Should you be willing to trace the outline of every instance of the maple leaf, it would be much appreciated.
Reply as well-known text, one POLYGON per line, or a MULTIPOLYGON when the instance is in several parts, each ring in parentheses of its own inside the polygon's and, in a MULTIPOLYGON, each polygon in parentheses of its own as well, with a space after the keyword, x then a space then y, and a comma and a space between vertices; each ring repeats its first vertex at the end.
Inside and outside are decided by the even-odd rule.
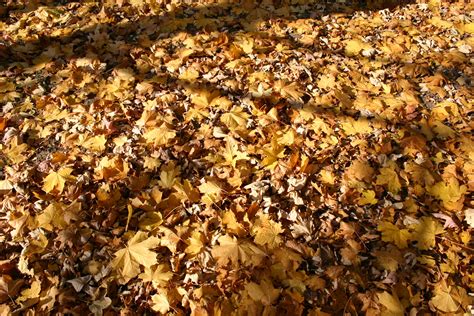
POLYGON ((283 231, 281 224, 271 220, 269 214, 261 214, 255 221, 251 231, 252 235, 254 235, 256 244, 264 246, 266 245, 271 249, 275 248, 280 244, 282 240, 279 236, 283 231))
POLYGON ((20 303, 25 301, 39 297, 41 290, 41 282, 37 279, 35 279, 32 283, 30 287, 31 288, 26 289, 21 292, 21 296, 20 296, 16 299, 16 303, 20 303))
POLYGON ((374 130, 373 129, 370 125, 368 120, 366 119, 360 118, 362 119, 355 120, 350 117, 345 119, 345 121, 341 122, 341 126, 345 133, 349 136, 355 135, 358 134, 370 133, 374 130))
POLYGON ((261 152, 265 157, 261 162, 262 165, 266 168, 272 170, 278 165, 278 160, 285 157, 284 150, 285 150, 284 146, 281 146, 278 142, 276 138, 273 138, 270 145, 265 146, 261 151, 261 152))
POLYGON ((264 305, 268 306, 273 304, 280 294, 280 290, 274 288, 273 284, 267 280, 263 280, 258 284, 254 282, 250 282, 245 285, 245 290, 246 292, 252 300, 261 302, 264 305))
POLYGON ((241 48, 243 52, 247 54, 251 54, 253 52, 254 46, 254 39, 251 37, 243 35, 236 37, 235 45, 236 45, 241 48))
POLYGON ((304 94, 304 93, 298 83, 294 82, 288 84, 284 81, 283 80, 279 80, 275 82, 275 88, 282 96, 282 97, 290 99, 292 101, 301 102, 301 98, 304 94))
POLYGON ((194 230, 196 231, 193 231, 189 239, 188 240, 188 246, 185 250, 186 253, 192 255, 192 256, 196 255, 200 253, 204 245, 203 241, 204 237, 202 233, 198 231, 194 230))
POLYGON ((100 161, 97 167, 94 169, 95 173, 95 178, 98 180, 117 181, 126 178, 129 171, 129 166, 127 162, 123 160, 120 156, 116 156, 112 158, 105 156, 100 161))
POLYGON ((467 294, 465 289, 461 287, 457 286, 449 286, 444 279, 435 285, 434 292, 435 294, 430 301, 430 305, 443 312, 448 313, 454 313, 458 310, 460 306, 466 306, 470 304, 471 300, 467 294))
POLYGON ((421 217, 419 224, 416 225, 414 234, 413 235, 413 239, 417 241, 417 246, 419 249, 426 250, 436 245, 435 239, 436 235, 444 233, 443 226, 439 222, 434 219, 430 217, 421 217))
POLYGON ((220 186, 215 182, 211 180, 212 181, 207 181, 202 184, 198 187, 199 191, 203 194, 202 200, 206 205, 210 205, 217 202, 219 199, 221 195, 222 190, 220 186))
POLYGON ((176 135, 175 131, 169 129, 166 125, 166 123, 163 123, 160 127, 156 128, 152 128, 152 129, 144 133, 143 136, 146 141, 147 144, 150 144, 156 147, 164 146, 168 144, 176 135))
POLYGON ((93 151, 100 152, 104 151, 106 147, 105 146, 107 140, 105 135, 100 135, 96 136, 90 137, 81 144, 81 146, 93 151))
POLYGON ((222 155, 224 158, 226 163, 230 164, 231 166, 235 168, 238 161, 241 160, 248 160, 249 156, 245 153, 240 151, 239 150, 237 143, 232 137, 228 137, 226 140, 226 145, 222 155))
POLYGON ((377 228, 382 234, 382 240, 388 242, 392 242, 399 248, 407 248, 407 242, 411 237, 410 232, 406 229, 400 229, 396 226, 389 222, 384 221, 379 224, 377 228))
POLYGON ((177 181, 178 179, 176 178, 179 173, 179 169, 175 167, 173 166, 175 165, 171 165, 161 171, 160 174, 160 179, 158 183, 164 189, 171 189, 177 181))
POLYGON ((401 187, 401 186, 397 172, 396 172, 394 164, 392 164, 387 167, 382 168, 380 169, 380 173, 377 177, 376 184, 379 185, 387 185, 388 187, 389 192, 396 194, 400 191, 401 187))
POLYGON ((404 315, 405 307, 400 301, 397 295, 396 294, 392 295, 386 292, 382 292, 384 293, 379 293, 377 294, 379 301, 386 309, 383 314, 383 315, 394 316, 402 316, 404 315))
POLYGON ((357 39, 353 39, 345 42, 345 52, 347 56, 353 56, 358 55, 360 51, 369 49, 372 47, 367 43, 363 42, 357 39))
POLYGON ((459 185, 459 181, 455 178, 449 178, 448 182, 441 181, 428 188, 428 193, 435 197, 439 199, 443 202, 443 206, 448 210, 453 211, 460 210, 462 207, 462 199, 467 191, 467 187, 464 185, 459 185))
POLYGON ((64 189, 65 184, 67 180, 75 180, 75 176, 71 176, 71 174, 73 170, 72 168, 62 168, 57 171, 57 172, 52 171, 54 172, 49 173, 43 181, 44 183, 42 188, 46 193, 50 193, 54 190, 59 193, 61 193, 64 189))
POLYGON ((234 212, 232 211, 225 211, 222 217, 222 223, 226 226, 227 230, 234 234, 238 236, 242 236, 245 234, 245 230, 242 224, 238 222, 234 212))
POLYGON ((163 292, 156 294, 151 297, 152 301, 152 309, 157 312, 159 312, 163 314, 165 314, 169 311, 171 307, 166 292, 163 292))
POLYGON ((147 237, 147 233, 140 231, 138 231, 133 238, 128 241, 127 247, 116 252, 115 257, 111 263, 112 267, 117 270, 126 283, 131 279, 140 274, 140 266, 144 266, 145 268, 149 268, 157 263, 156 253, 149 249, 159 246, 160 240, 155 237, 147 237))
POLYGON ((361 205, 372 205, 377 204, 378 200, 375 197, 375 192, 372 190, 367 190, 362 192, 362 198, 361 196, 358 200, 358 204, 361 205))
POLYGON ((156 288, 160 287, 164 287, 173 276, 173 273, 171 272, 166 264, 160 264, 155 266, 149 267, 145 267, 145 271, 138 276, 141 280, 145 282, 152 282, 153 286, 156 288))
POLYGON ((25 161, 28 157, 28 150, 29 148, 27 144, 23 143, 22 144, 18 138, 19 137, 14 137, 12 141, 11 140, 7 148, 3 149, 2 147, 2 150, 6 155, 11 162, 15 164, 17 164, 25 161))
POLYGON ((240 242, 236 237, 232 237, 228 235, 224 235, 219 238, 218 241, 220 245, 218 246, 214 246, 211 251, 212 256, 216 259, 219 266, 224 266, 229 263, 235 268, 239 266, 239 261, 245 266, 258 265, 262 260, 265 254, 261 249, 251 243, 246 241, 240 242))
POLYGON ((249 116, 250 115, 245 112, 244 112, 242 108, 238 107, 233 107, 229 112, 222 114, 221 118, 219 119, 231 130, 245 130, 249 116))
POLYGON ((47 230, 52 231, 53 227, 64 228, 68 225, 64 219, 64 209, 60 203, 52 203, 46 207, 43 212, 36 217, 38 223, 38 227, 41 227, 47 230))

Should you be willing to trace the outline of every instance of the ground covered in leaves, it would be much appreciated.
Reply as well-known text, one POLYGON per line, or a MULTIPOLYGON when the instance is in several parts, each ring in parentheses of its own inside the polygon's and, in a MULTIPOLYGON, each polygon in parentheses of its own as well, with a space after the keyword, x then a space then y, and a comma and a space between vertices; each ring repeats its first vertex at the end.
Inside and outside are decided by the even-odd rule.
POLYGON ((323 1, 213 1, 113 0, 83 3, 12 4, 2 7, 0 27, 0 243, 0 314, 128 314, 157 313, 205 315, 341 315, 468 314, 474 285, 472 232, 474 225, 472 194, 474 188, 473 97, 474 6, 467 1, 402 3, 323 1))

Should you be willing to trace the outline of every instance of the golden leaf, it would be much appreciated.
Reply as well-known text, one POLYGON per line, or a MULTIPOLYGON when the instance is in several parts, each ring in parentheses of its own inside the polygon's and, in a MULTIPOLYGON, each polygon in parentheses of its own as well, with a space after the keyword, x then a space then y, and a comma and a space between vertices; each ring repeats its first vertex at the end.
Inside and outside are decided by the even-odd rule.
POLYGON ((206 181, 198 187, 199 191, 203 194, 202 200, 206 205, 210 205, 217 202, 220 198, 222 189, 220 187, 216 182, 212 181, 206 181))
POLYGON ((444 233, 443 226, 434 219, 430 217, 421 217, 419 224, 416 225, 414 234, 413 235, 413 239, 417 241, 417 247, 422 250, 427 250, 436 245, 435 239, 436 235, 444 233))
POLYGON ((356 39, 352 39, 354 40, 349 40, 345 42, 345 52, 347 56, 354 56, 358 54, 363 50, 369 49, 371 48, 370 44, 361 41, 356 39))
POLYGON ((263 280, 258 284, 254 282, 250 282, 245 285, 245 290, 251 299, 255 301, 260 302, 264 305, 268 306, 272 304, 278 297, 280 293, 280 289, 275 289, 271 281, 263 280))
POLYGON ((376 193, 372 190, 367 190, 362 192, 362 198, 361 196, 358 200, 358 204, 361 205, 372 205, 377 204, 378 200, 375 197, 376 193))
POLYGON ((379 301, 386 309, 383 314, 383 315, 394 316, 402 316, 404 315, 405 307, 400 301, 397 295, 396 294, 392 295, 386 292, 382 292, 384 293, 379 293, 377 294, 379 301))
POLYGON ((140 274, 140 266, 148 267, 148 268, 158 263, 157 262, 156 253, 150 250, 160 245, 160 240, 155 237, 147 237, 147 233, 140 231, 138 231, 133 238, 128 241, 127 247, 116 252, 115 257, 111 263, 111 266, 118 271, 119 275, 123 278, 126 284, 131 279, 140 274))
POLYGON ((242 108, 238 107, 234 107, 233 109, 226 113, 222 114, 221 118, 219 119, 231 130, 245 130, 249 116, 246 112, 244 112, 242 108))
POLYGON ((389 222, 384 221, 379 224, 377 228, 382 234, 382 240, 388 242, 392 242, 399 248, 407 248, 407 242, 411 237, 410 232, 406 229, 400 229, 396 226, 389 222))
POLYGON ((49 173, 47 177, 43 180, 44 183, 42 188, 46 193, 50 193, 54 190, 59 193, 61 193, 64 189, 65 184, 67 180, 75 180, 75 177, 70 175, 74 169, 70 168, 62 168, 57 172, 52 171, 54 172, 49 173))
POLYGON ((468 188, 464 185, 460 185, 456 178, 452 177, 447 182, 441 181, 428 188, 428 193, 435 197, 443 202, 443 206, 448 210, 453 211, 461 210, 463 198, 468 188))
POLYGON ((259 245, 267 245, 271 249, 275 248, 280 244, 282 240, 279 236, 283 231, 281 224, 271 220, 269 214, 261 214, 255 221, 251 231, 255 238, 255 242, 259 245))
POLYGON ((238 222, 236 217, 233 211, 225 211, 222 217, 222 223, 227 226, 226 227, 228 231, 238 236, 242 236, 245 235, 245 230, 242 224, 238 222))
POLYGON ((98 166, 94 169, 95 173, 95 179, 100 180, 115 181, 123 179, 127 177, 129 171, 129 167, 128 163, 121 158, 117 156, 112 158, 105 156, 100 161, 98 166))
POLYGON ((281 146, 278 142, 276 138, 273 138, 270 145, 266 145, 261 151, 261 152, 265 157, 261 162, 262 165, 266 168, 272 170, 278 165, 278 160, 285 157, 284 150, 284 146, 281 146))
POLYGON ((400 191, 401 187, 397 171, 395 169, 395 164, 392 164, 387 167, 380 169, 380 173, 377 177, 376 184, 379 185, 387 185, 389 192, 396 194, 400 191))
POLYGON ((159 312, 163 314, 165 314, 171 309, 170 304, 167 296, 166 293, 159 293, 157 294, 156 294, 151 297, 152 301, 152 309, 157 312, 159 312))
POLYGON ((218 241, 220 245, 218 246, 214 246, 211 251, 212 256, 216 259, 219 266, 224 266, 230 263, 235 269, 239 266, 239 262, 246 266, 254 266, 260 264, 265 255, 263 251, 252 243, 246 241, 240 242, 236 237, 232 237, 228 235, 224 235, 219 238, 218 241))
POLYGON ((202 233, 198 231, 194 230, 196 231, 193 231, 190 237, 187 242, 188 243, 188 247, 186 247, 185 251, 186 253, 191 255, 192 256, 196 255, 200 253, 204 245, 204 237, 202 233))
POLYGON ((155 288, 161 287, 165 287, 170 279, 173 277, 173 272, 169 271, 169 267, 165 264, 160 264, 155 266, 149 267, 145 267, 145 271, 138 276, 141 280, 145 282, 151 282, 155 288))
POLYGON ((154 145, 152 146, 158 147, 168 145, 169 142, 176 136, 176 132, 172 130, 169 129, 166 125, 166 123, 163 123, 160 127, 156 128, 152 128, 152 129, 144 133, 143 136, 147 144, 154 145))
POLYGON ((223 151, 222 155, 224 158, 226 163, 231 165, 231 166, 235 168, 238 161, 241 160, 247 160, 250 158, 249 157, 246 153, 239 151, 238 145, 236 141, 231 137, 227 137, 226 140, 226 145, 223 151))
POLYGON ((39 297, 41 290, 41 282, 37 279, 35 279, 32 283, 30 287, 31 288, 26 289, 21 292, 21 296, 20 296, 16 299, 16 303, 20 303, 27 300, 37 298, 39 297))
POLYGON ((345 133, 349 136, 360 134, 371 133, 373 130, 369 123, 370 122, 366 119, 361 118, 357 120, 352 119, 354 118, 348 117, 350 118, 345 118, 343 122, 341 122, 341 126, 345 133))
POLYGON ((81 145, 87 149, 97 152, 101 152, 105 150, 105 145, 107 141, 106 136, 104 135, 99 135, 97 136, 89 137, 88 139, 84 141, 81 145))

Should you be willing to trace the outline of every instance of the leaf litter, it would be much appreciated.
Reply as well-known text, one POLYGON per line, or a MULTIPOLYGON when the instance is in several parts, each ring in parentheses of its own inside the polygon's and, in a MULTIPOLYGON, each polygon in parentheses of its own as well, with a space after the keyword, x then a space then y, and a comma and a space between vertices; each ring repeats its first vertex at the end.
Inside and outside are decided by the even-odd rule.
POLYGON ((474 6, 464 1, 317 1, 204 1, 108 0, 100 2, 9 1, 0 8, 2 39, 0 43, 0 204, 2 253, 0 259, 0 314, 66 314, 123 315, 149 313, 207 315, 304 315, 358 314, 391 315, 444 313, 465 316, 472 308, 474 141, 472 137, 474 6))

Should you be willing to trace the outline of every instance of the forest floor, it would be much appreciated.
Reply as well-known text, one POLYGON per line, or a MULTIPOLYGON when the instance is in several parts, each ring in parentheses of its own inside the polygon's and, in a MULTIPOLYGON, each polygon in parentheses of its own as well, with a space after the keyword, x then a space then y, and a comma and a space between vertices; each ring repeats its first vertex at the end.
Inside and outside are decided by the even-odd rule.
POLYGON ((1 7, 0 32, 0 315, 20 314, 125 315, 161 313, 179 315, 386 315, 469 314, 473 298, 474 158, 473 119, 474 5, 468 1, 406 1, 397 7, 395 1, 370 1, 364 5, 354 1, 258 1, 199 1, 109 0, 38 5, 1 7))

